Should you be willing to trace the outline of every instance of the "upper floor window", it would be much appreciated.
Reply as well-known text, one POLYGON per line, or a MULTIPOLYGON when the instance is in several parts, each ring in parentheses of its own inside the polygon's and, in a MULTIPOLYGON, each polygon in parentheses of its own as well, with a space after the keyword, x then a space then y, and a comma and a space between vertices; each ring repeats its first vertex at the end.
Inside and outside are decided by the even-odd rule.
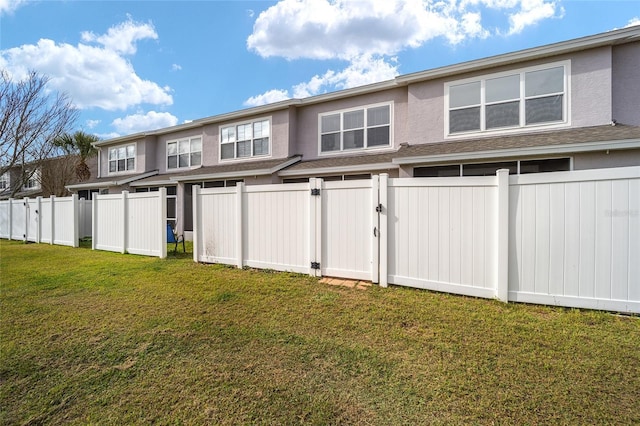
POLYGON ((325 153, 372 148, 387 147, 391 145, 391 104, 385 104, 351 110, 337 111, 319 115, 319 126, 320 130, 319 141, 321 153, 325 153))
POLYGON ((222 127, 220 131, 220 156, 221 160, 261 156, 265 156, 270 154, 270 119, 261 119, 254 121, 222 127))
POLYGON ((10 187, 10 183, 9 172, 6 172, 0 176, 0 190, 4 190, 9 188, 10 187))
POLYGON ((129 171, 135 171, 136 144, 131 144, 110 148, 109 149, 109 173, 113 173, 129 171))
POLYGON ((167 169, 187 168, 201 165, 202 151, 202 141, 201 137, 196 137, 167 142, 167 169))
POLYGON ((33 172, 25 182, 24 181, 23 188, 24 190, 33 189, 39 189, 40 187, 40 170, 38 169, 33 172))
POLYGON ((470 132, 477 132, 544 124, 567 122, 567 88, 568 62, 550 66, 530 68, 516 72, 511 72, 492 75, 481 78, 445 84, 448 102, 448 134, 470 132))

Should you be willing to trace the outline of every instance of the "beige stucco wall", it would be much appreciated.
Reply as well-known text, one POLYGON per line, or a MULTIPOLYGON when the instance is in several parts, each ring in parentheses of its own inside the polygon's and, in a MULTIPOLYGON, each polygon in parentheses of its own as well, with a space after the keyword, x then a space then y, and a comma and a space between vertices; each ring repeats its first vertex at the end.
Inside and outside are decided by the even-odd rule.
POLYGON ((613 47, 613 70, 612 74, 613 78, 613 107, 612 118, 617 120, 620 123, 640 126, 640 41, 638 42, 613 47))

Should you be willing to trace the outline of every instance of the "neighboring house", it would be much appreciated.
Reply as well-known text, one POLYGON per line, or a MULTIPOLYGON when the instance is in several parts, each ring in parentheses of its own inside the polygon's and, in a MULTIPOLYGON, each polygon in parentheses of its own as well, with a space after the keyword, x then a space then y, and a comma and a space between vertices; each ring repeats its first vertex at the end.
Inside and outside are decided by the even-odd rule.
MULTIPOLYGON (((77 156, 61 156, 42 160, 36 164, 18 165, 12 168, 0 177, 0 200, 9 198, 18 185, 19 188, 12 197, 18 199, 26 197, 31 198, 41 196, 48 197, 52 195, 65 196, 71 193, 65 186, 77 184, 78 180, 75 173, 75 166, 77 162, 77 156)), ((92 176, 97 176, 97 157, 86 160, 92 176)), ((78 191, 79 196, 90 199, 91 191, 78 191)))
POLYGON ((361 179, 379 173, 388 173, 390 177, 422 177, 492 175, 498 168, 507 168, 514 174, 640 165, 640 27, 636 26, 583 38, 401 76, 389 81, 302 99, 295 99, 201 119, 182 125, 96 142, 99 149, 97 177, 87 182, 68 186, 73 191, 100 191, 104 193, 150 191, 166 186, 168 197, 168 219, 177 222, 180 232, 192 230, 192 186, 214 187, 233 186, 240 181, 248 185, 306 181, 311 177, 322 177, 326 180, 361 179))

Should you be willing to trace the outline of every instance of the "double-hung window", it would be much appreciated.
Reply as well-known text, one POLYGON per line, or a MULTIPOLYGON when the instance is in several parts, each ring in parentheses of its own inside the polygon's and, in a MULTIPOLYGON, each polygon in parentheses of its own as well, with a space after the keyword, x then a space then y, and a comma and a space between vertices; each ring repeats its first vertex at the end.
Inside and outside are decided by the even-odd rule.
POLYGON ((6 172, 0 176, 0 191, 7 189, 10 187, 10 181, 9 172, 6 172))
POLYGON ((130 144, 116 147, 109 148, 109 173, 114 173, 130 171, 135 171, 136 144, 130 144))
POLYGON ((446 84, 448 116, 448 133, 453 134, 469 132, 479 132, 522 127, 545 124, 567 123, 568 79, 569 62, 564 62, 542 67, 529 68, 523 70, 492 75, 481 78, 454 82, 446 84))
POLYGON ((325 153, 384 147, 391 146, 391 104, 364 107, 364 108, 326 113, 319 116, 319 123, 320 133, 319 138, 320 152, 325 153))
POLYGON ((220 129, 220 157, 222 160, 266 156, 270 154, 270 119, 259 119, 259 120, 226 126, 220 129))
POLYGON ((194 137, 167 142, 167 169, 188 168, 202 165, 201 164, 202 154, 202 137, 194 137))

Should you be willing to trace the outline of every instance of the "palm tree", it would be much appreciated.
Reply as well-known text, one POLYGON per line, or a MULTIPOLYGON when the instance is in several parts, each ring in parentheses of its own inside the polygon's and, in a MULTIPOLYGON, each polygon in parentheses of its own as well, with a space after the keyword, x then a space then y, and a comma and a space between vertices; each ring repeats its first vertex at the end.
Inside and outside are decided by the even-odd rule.
POLYGON ((66 133, 54 140, 54 144, 62 149, 69 155, 78 155, 78 162, 75 167, 75 172, 79 181, 83 181, 87 180, 91 177, 91 173, 86 161, 90 157, 97 155, 97 150, 93 144, 101 139, 96 136, 80 130, 72 134, 66 133))

